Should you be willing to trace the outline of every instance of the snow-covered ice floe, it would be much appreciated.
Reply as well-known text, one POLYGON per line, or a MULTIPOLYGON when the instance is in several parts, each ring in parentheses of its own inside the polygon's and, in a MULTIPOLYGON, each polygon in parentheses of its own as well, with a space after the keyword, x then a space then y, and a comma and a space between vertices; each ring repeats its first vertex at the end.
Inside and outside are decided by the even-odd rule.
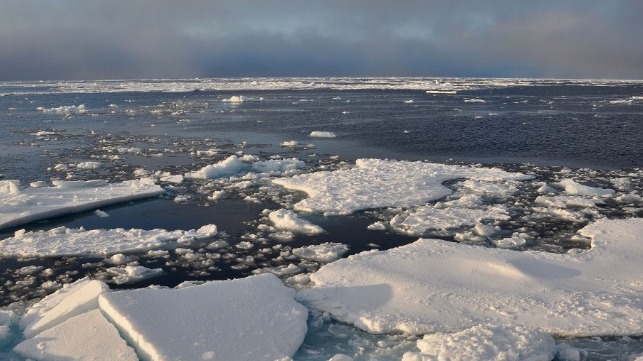
POLYGON ((72 229, 65 227, 59 227, 45 231, 26 232, 22 230, 16 231, 14 236, 0 241, 0 256, 43 257, 80 255, 85 256, 101 256, 119 253, 146 250, 167 246, 170 242, 183 243, 188 243, 194 240, 208 238, 217 234, 217 227, 211 223, 196 230, 179 230, 169 231, 161 229, 148 230, 136 229, 104 229, 86 230, 82 228, 72 229))
POLYGON ((337 135, 333 132, 327 131, 312 131, 309 135, 310 137, 317 138, 335 138, 336 136, 337 135))
POLYGON ((208 165, 194 172, 189 172, 185 174, 185 178, 196 179, 204 179, 202 180, 212 179, 235 176, 243 172, 255 172, 267 176, 284 174, 288 175, 297 170, 305 166, 305 162, 295 158, 285 159, 271 159, 263 161, 258 161, 247 164, 240 158, 235 155, 232 155, 227 158, 216 163, 208 165))
POLYGON ((345 170, 327 171, 298 175, 288 178, 274 179, 273 183, 289 189, 306 192, 309 197, 295 204, 295 210, 331 214, 349 214, 359 210, 387 207, 405 207, 418 205, 450 195, 452 191, 441 184, 446 181, 461 178, 467 178, 484 181, 530 180, 532 177, 519 173, 511 173, 495 168, 476 168, 468 166, 448 165, 434 163, 371 159, 357 159, 355 167, 345 170))
POLYGON ((308 221, 299 217, 296 213, 290 210, 280 209, 269 213, 268 216, 269 220, 274 224, 276 228, 283 231, 287 231, 298 234, 313 235, 322 233, 325 231, 319 226, 315 225, 308 221))
POLYGON ((577 250, 563 254, 529 251, 521 252, 460 244, 431 239, 421 239, 411 244, 385 251, 368 251, 324 266, 310 277, 316 287, 301 292, 299 298, 314 308, 328 312, 337 319, 372 333, 404 332, 418 334, 461 331, 482 324, 527 326, 550 334, 570 336, 617 335, 638 335, 643 333, 643 280, 640 273, 643 260, 643 218, 615 220, 602 219, 579 230, 580 235, 591 238, 591 249, 585 251, 577 250))
POLYGON ((452 334, 439 333, 427 335, 416 343, 421 352, 406 352, 401 361, 447 360, 454 361, 485 360, 515 360, 548 361, 553 359, 557 351, 556 343, 552 336, 534 329, 524 327, 508 326, 477 325, 466 330, 452 334))
POLYGON ((113 184, 101 180, 87 181, 69 181, 53 180, 53 187, 40 187, 36 188, 30 187, 22 189, 18 180, 6 180, 0 181, 0 229, 7 228, 35 221, 94 209, 108 205, 157 196, 165 192, 150 178, 137 179, 113 184))
POLYGON ((264 360, 269 361, 291 358, 302 343, 307 330, 308 310, 294 300, 294 291, 287 288, 273 275, 266 274, 230 281, 214 281, 178 289, 149 288, 114 292, 101 282, 83 279, 58 291, 32 306, 19 323, 27 339, 18 344, 13 350, 20 355, 38 360, 86 359, 101 360, 187 360, 264 360))

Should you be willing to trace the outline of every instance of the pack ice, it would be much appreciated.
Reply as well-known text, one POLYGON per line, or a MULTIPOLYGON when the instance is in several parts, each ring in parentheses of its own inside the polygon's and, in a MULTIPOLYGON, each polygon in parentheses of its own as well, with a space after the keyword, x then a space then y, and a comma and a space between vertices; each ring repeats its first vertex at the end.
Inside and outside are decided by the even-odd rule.
POLYGON ((468 166, 448 165, 432 163, 374 159, 357 159, 354 168, 334 171, 327 171, 298 175, 288 178, 273 179, 273 183, 290 189, 307 193, 307 198, 295 204, 295 210, 331 214, 349 214, 359 210, 386 207, 405 207, 418 205, 447 196, 453 192, 441 184, 446 181, 461 178, 467 178, 485 181, 528 180, 532 177, 518 173, 511 173, 495 168, 476 168, 468 166))
POLYGON ((15 347, 14 351, 23 356, 39 360, 206 360, 274 360, 292 357, 303 341, 307 328, 307 309, 294 300, 294 291, 287 288, 274 275, 266 274, 230 281, 214 281, 199 285, 176 289, 152 288, 112 292, 102 282, 83 279, 58 291, 31 307, 20 323, 27 338, 15 347))
POLYGON ((0 181, 0 229, 12 227, 39 220, 90 210, 109 205, 156 196, 164 192, 162 188, 154 183, 153 179, 145 178, 143 179, 126 181, 113 184, 101 180, 85 181, 68 181, 56 180, 52 181, 53 187, 40 187, 36 188, 30 187, 21 189, 19 180, 6 180, 0 181))
POLYGON ((45 231, 26 232, 22 230, 16 231, 14 236, 0 241, 0 256, 43 257, 81 255, 86 256, 103 256, 117 253, 146 250, 166 246, 171 242, 188 243, 194 240, 208 238, 217 234, 217 226, 210 224, 195 230, 186 231, 182 230, 169 231, 161 229, 146 230, 138 229, 104 229, 86 230, 82 228, 72 229, 65 227, 59 227, 45 231))
POLYGON ((431 239, 420 239, 414 243, 390 250, 365 252, 324 266, 310 277, 316 286, 299 294, 301 299, 316 309, 328 312, 337 319, 372 333, 404 332, 418 334, 461 331, 481 324, 508 325, 531 327, 547 333, 567 336, 636 335, 643 333, 643 280, 640 273, 643 260, 643 218, 616 220, 602 219, 579 230, 580 235, 591 238, 591 249, 560 254, 530 251, 521 252, 460 244, 431 239))

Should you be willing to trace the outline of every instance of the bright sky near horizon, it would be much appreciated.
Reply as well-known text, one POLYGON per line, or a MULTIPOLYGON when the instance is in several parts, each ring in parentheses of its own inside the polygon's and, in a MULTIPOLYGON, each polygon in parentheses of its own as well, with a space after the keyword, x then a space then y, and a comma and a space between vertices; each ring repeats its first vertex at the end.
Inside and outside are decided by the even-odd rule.
POLYGON ((176 1, 166 0, 3 0, 0 8, 0 80, 166 78, 264 76, 449 76, 643 79, 643 0, 547 0, 535 1, 489 0, 432 1, 428 0, 225 0, 217 1, 195 0, 176 1))

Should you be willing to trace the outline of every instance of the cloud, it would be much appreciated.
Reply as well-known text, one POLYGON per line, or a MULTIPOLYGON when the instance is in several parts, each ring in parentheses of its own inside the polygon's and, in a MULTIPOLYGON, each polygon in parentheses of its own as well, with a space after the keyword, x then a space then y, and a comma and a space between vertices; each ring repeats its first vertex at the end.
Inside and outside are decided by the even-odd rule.
POLYGON ((639 1, 568 0, 563 2, 550 0, 528 3, 505 0, 480 1, 468 0, 455 1, 315 0, 224 0, 220 1, 188 0, 179 2, 167 0, 59 0, 55 1, 23 0, 6 0, 0 18, 0 79, 172 78, 176 77, 345 75, 484 76, 585 77, 643 78, 640 61, 643 57, 643 45, 635 37, 643 32, 640 16, 643 10, 639 1))

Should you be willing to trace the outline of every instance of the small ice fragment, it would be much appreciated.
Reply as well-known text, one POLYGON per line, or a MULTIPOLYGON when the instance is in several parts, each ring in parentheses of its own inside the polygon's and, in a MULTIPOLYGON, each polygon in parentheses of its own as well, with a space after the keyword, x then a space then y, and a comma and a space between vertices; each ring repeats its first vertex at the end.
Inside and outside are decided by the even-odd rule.
POLYGON ((304 219, 300 218, 297 214, 290 210, 281 209, 269 213, 268 217, 275 227, 283 231, 289 231, 297 234, 312 235, 323 233, 324 231, 320 226, 315 225, 304 219))
POLYGON ((336 136, 337 135, 333 132, 327 131, 312 131, 309 135, 310 137, 317 138, 335 138, 336 136))
POLYGON ((109 217, 109 214, 99 209, 96 209, 94 212, 95 215, 99 217, 104 218, 109 217))

